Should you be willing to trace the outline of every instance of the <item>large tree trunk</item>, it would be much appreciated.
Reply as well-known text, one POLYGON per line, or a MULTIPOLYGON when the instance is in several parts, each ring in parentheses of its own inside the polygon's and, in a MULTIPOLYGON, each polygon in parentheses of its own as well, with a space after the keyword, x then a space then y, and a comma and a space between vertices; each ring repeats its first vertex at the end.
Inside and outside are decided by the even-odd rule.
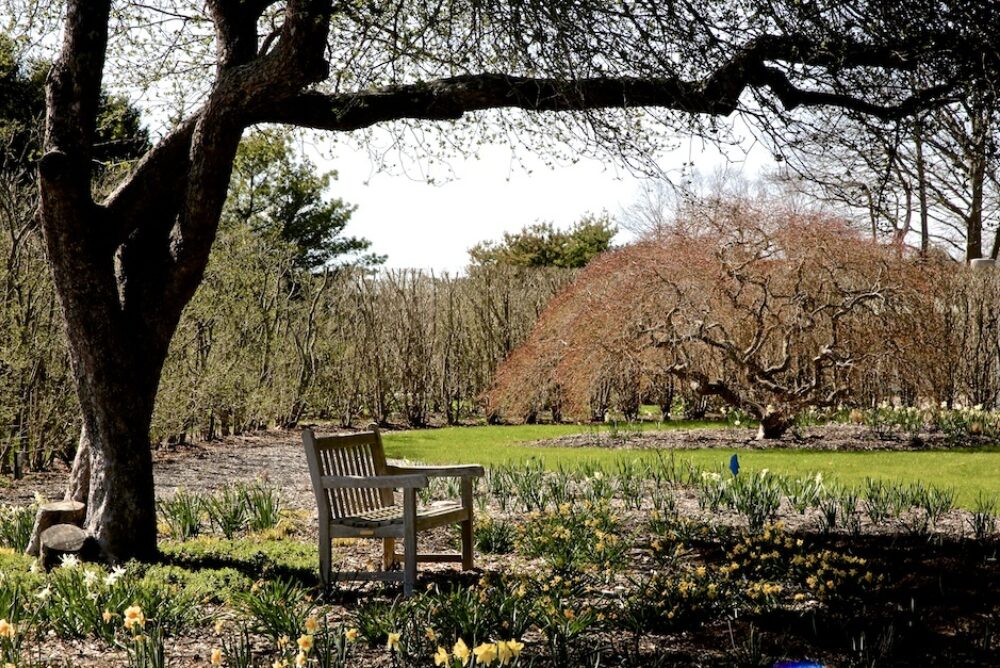
POLYGON ((89 445, 89 484, 87 498, 87 517, 84 528, 95 537, 106 557, 115 561, 130 558, 149 559, 156 555, 156 524, 154 486, 149 431, 152 413, 152 398, 135 396, 115 397, 102 392, 90 397, 89 420, 96 423, 89 445))

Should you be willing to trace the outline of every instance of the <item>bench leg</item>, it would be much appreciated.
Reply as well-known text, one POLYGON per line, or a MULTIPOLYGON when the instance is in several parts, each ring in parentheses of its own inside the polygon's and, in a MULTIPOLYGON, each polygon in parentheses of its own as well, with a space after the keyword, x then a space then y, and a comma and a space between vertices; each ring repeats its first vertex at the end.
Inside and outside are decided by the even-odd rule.
POLYGON ((331 579, 332 561, 332 552, 331 539, 328 526, 322 526, 326 523, 321 522, 319 532, 319 551, 320 573, 320 581, 324 588, 329 587, 331 579))
POLYGON ((467 520, 461 521, 462 566, 463 570, 471 570, 474 566, 473 552, 474 546, 474 521, 473 482, 471 477, 463 477, 461 480, 461 490, 462 504, 468 511, 469 515, 467 520))
POLYGON ((394 567, 396 562, 395 551, 395 538, 385 538, 383 541, 384 554, 383 555, 383 570, 390 570, 394 567))
POLYGON ((404 512, 403 516, 404 524, 404 597, 412 596, 416 582, 417 548, 416 525, 416 490, 412 488, 404 489, 404 512))

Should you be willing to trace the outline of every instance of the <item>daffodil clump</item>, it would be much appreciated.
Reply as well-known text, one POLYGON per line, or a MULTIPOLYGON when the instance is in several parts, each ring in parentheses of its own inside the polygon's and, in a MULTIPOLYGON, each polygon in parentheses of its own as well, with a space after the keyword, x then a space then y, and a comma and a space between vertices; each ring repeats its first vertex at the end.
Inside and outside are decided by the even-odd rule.
MULTIPOLYGON (((351 655, 358 636, 358 629, 342 626, 330 627, 324 617, 323 622, 310 614, 295 637, 281 634, 274 641, 272 658, 268 665, 272 668, 344 668, 349 665, 351 655)), ((222 647, 213 649, 210 660, 211 665, 224 665, 238 667, 258 665, 251 643, 247 626, 243 624, 237 628, 237 637, 222 638, 222 647)), ((215 625, 216 634, 222 636, 230 625, 224 620, 218 620, 215 625)))
POLYGON ((454 644, 450 651, 442 646, 438 646, 433 656, 435 666, 450 668, 463 668, 475 666, 514 666, 519 665, 519 661, 524 644, 516 640, 512 640, 482 643, 471 648, 467 645, 463 639, 459 638, 454 644))
POLYGON ((612 627, 622 628, 638 635, 643 635, 653 632, 670 632, 684 628, 689 628, 732 606, 731 589, 728 582, 716 572, 705 566, 685 566, 665 571, 657 571, 643 578, 638 579, 622 598, 621 602, 607 613, 612 627))
POLYGON ((865 410, 857 409, 851 410, 847 418, 852 422, 865 425, 873 437, 884 439, 904 437, 914 441, 923 432, 939 432, 952 444, 974 439, 993 441, 1000 437, 1000 412, 986 409, 980 404, 969 406, 958 402, 950 407, 943 401, 939 405, 903 406, 884 401, 878 405, 865 410))
POLYGON ((554 510, 530 513, 525 524, 521 526, 517 546, 525 556, 542 558, 557 572, 566 572, 580 570, 604 570, 619 565, 629 546, 623 535, 620 521, 607 502, 595 503, 585 501, 578 504, 564 503, 554 510))
MULTIPOLYGON (((876 576, 865 559, 827 549, 816 549, 804 540, 788 534, 781 523, 776 523, 758 534, 747 534, 727 551, 728 564, 721 567, 720 571, 731 578, 741 578, 746 581, 786 581, 791 588, 800 590, 794 600, 802 601, 812 597, 819 599, 857 594, 882 580, 881 576, 876 576)), ((771 590, 772 594, 783 593, 771 590)))

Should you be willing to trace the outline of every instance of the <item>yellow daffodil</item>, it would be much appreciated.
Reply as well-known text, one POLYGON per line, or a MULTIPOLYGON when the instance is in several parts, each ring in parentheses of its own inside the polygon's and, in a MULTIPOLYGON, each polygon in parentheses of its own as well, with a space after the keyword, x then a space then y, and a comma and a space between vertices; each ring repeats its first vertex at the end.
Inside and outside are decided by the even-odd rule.
POLYGON ((319 627, 318 621, 313 617, 309 617, 305 622, 304 626, 306 631, 310 634, 315 634, 319 627))
POLYGON ((454 645, 452 651, 454 657, 460 661, 463 666, 468 663, 471 653, 463 639, 459 638, 457 642, 454 645))
POLYGON ((313 636, 308 634, 304 634, 297 640, 297 644, 300 650, 307 653, 312 649, 314 642, 313 636))
POLYGON ((124 625, 126 629, 131 630, 135 627, 143 628, 146 620, 143 612, 140 606, 135 605, 126 608, 124 615, 124 625))
POLYGON ((277 640, 277 645, 278 649, 283 651, 290 643, 290 638, 286 635, 281 635, 277 640))
POLYGON ((523 643, 516 640, 511 640, 506 643, 508 647, 515 658, 519 656, 524 646, 523 643))
POLYGON ((221 649, 213 649, 211 653, 210 661, 211 665, 216 666, 222 665, 223 655, 221 649))
POLYGON ((472 651, 475 656, 477 665, 489 666, 497 659, 497 648, 495 644, 491 643, 483 643, 478 646, 472 651))
POLYGON ((425 637, 431 642, 436 641, 437 637, 435 630, 431 627, 427 627, 425 631, 425 637))
POLYGON ((400 648, 400 643, 401 633, 391 633, 393 632, 387 634, 387 649, 392 652, 398 652, 400 648))
POLYGON ((308 660, 305 653, 299 652, 296 656, 295 660, 295 664, 298 668, 302 668, 307 665, 308 660))
POLYGON ((225 627, 226 623, 224 619, 220 619, 215 622, 214 626, 214 630, 216 635, 221 635, 225 627))
POLYGON ((434 662, 435 666, 447 666, 450 656, 445 648, 439 646, 434 656, 434 662))
POLYGON ((105 623, 109 623, 115 618, 115 614, 107 610, 102 613, 102 619, 105 623))
POLYGON ((353 642, 357 639, 358 635, 358 630, 355 628, 350 628, 345 633, 345 637, 348 642, 353 642))
POLYGON ((13 638, 16 632, 15 626, 9 622, 5 619, 0 619, 0 638, 13 638))
POLYGON ((514 655, 507 641, 499 641, 497 644, 497 651, 500 665, 506 665, 514 656, 514 655))

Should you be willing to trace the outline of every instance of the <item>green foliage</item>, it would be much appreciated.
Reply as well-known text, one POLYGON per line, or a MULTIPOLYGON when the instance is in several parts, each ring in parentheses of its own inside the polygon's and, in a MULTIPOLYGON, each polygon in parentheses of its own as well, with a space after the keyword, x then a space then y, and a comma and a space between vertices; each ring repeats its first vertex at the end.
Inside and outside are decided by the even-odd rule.
POLYGON ((172 537, 181 540, 186 540, 198 535, 201 529, 201 517, 205 501, 199 496, 179 488, 171 498, 161 500, 157 503, 159 514, 168 525, 172 537))
POLYGON ((973 508, 971 515, 968 521, 974 536, 977 540, 984 540, 992 537, 996 532, 998 520, 997 515, 997 497, 980 493, 973 508))
POLYGON ((526 227, 516 233, 504 233, 502 242, 483 242, 473 247, 469 252, 472 263, 478 265, 506 265, 518 267, 547 267, 580 268, 588 264, 594 257, 610 248, 612 239, 617 232, 617 228, 612 218, 606 212, 599 215, 587 214, 566 231, 558 230, 550 223, 537 223, 526 227))
POLYGON ((781 481, 775 476, 768 475, 768 471, 764 470, 756 473, 750 472, 735 476, 728 488, 728 505, 744 517, 750 530, 755 531, 761 530, 765 524, 773 520, 777 513, 781 499, 781 481))
POLYGON ((323 629, 315 635, 314 644, 311 656, 316 663, 317 668, 345 668, 349 665, 354 641, 347 637, 347 629, 342 625, 331 628, 325 619, 323 629))
POLYGON ((238 626, 235 634, 230 633, 223 636, 221 651, 227 665, 231 668, 254 668, 255 663, 249 625, 243 623, 238 626))
POLYGON ((620 562, 628 545, 621 535, 622 531, 619 520, 607 503, 593 504, 585 501, 582 505, 575 507, 567 503, 552 511, 534 512, 528 516, 528 521, 520 527, 519 547, 527 556, 540 557, 557 573, 567 575, 584 569, 601 570, 611 568, 620 562))
POLYGON ((307 592, 293 580, 279 578, 256 583, 249 591, 235 594, 232 603, 237 611, 248 618, 251 628, 254 632, 266 635, 276 642, 280 637, 296 638, 301 633, 307 620, 315 606, 307 592))
POLYGON ((228 485, 213 495, 207 497, 178 489, 172 497, 158 502, 159 514, 170 530, 171 536, 183 541, 196 536, 201 532, 203 516, 207 518, 211 527, 215 528, 229 540, 242 531, 260 532, 277 527, 281 519, 281 501, 279 492, 259 479, 252 483, 228 485))
POLYGON ((696 569, 688 567, 674 572, 659 571, 647 576, 635 579, 625 594, 613 618, 623 629, 639 636, 653 632, 670 632, 683 628, 690 628, 700 623, 718 610, 730 606, 733 602, 720 599, 720 592, 728 592, 724 585, 720 586, 719 578, 711 576, 705 568, 696 569))
MULTIPOLYGON (((10 38, 0 33, 0 143, 4 148, 4 159, 0 168, 27 173, 40 156, 42 127, 45 114, 45 81, 50 63, 26 58, 10 38)), ((140 112, 123 97, 106 94, 101 96, 94 153, 95 162, 102 164, 112 164, 137 158, 151 147, 148 132, 141 125, 140 112)))
POLYGON ((128 668, 165 668, 168 664, 165 656, 163 634, 158 625, 152 624, 146 628, 136 632, 125 643, 128 668))
POLYGON ((258 536, 231 540, 213 536, 199 536, 184 542, 163 541, 160 548, 166 559, 172 564, 186 568, 221 569, 225 572, 235 571, 254 577, 268 577, 294 578, 305 583, 316 579, 316 542, 304 542, 288 539, 279 540, 267 539, 258 536))
POLYGON ((31 538, 36 510, 33 506, 7 506, 0 506, 0 547, 9 548, 18 553, 23 553, 26 549, 31 538))
POLYGON ((370 599, 361 603, 353 614, 353 624, 357 629, 360 636, 371 648, 385 643, 388 633, 400 633, 408 629, 415 629, 413 607, 415 599, 408 601, 397 599, 390 601, 370 599))
POLYGON ((110 573, 91 565, 80 565, 69 559, 39 584, 40 589, 32 595, 37 604, 36 617, 62 637, 81 638, 92 636, 114 643, 121 633, 127 609, 136 608, 164 634, 176 635, 203 621, 200 603, 203 592, 186 586, 185 581, 167 577, 163 571, 154 571, 141 575, 133 569, 114 568, 110 573))
POLYGON ((476 550, 484 553, 501 554, 506 554, 513 551, 516 537, 516 530, 512 524, 504 520, 487 517, 476 521, 474 528, 474 538, 476 550))
POLYGON ((245 496, 237 486, 228 485, 205 501, 206 509, 211 524, 221 532, 227 539, 231 539, 238 533, 244 530, 247 525, 247 508, 245 496))
POLYGON ((259 480, 241 488, 247 512, 247 525, 250 531, 258 532, 277 527, 281 518, 281 502, 280 495, 276 489, 259 480))
POLYGON ((263 238, 275 243, 286 243, 293 249, 294 265, 298 268, 312 270, 332 264, 354 264, 366 266, 383 263, 385 257, 367 253, 371 244, 367 239, 343 236, 343 232, 355 208, 338 199, 327 199, 326 192, 335 174, 317 174, 316 166, 306 158, 297 156, 293 150, 289 133, 281 130, 259 130, 244 138, 237 153, 229 195, 222 221, 223 226, 244 225, 263 238))

